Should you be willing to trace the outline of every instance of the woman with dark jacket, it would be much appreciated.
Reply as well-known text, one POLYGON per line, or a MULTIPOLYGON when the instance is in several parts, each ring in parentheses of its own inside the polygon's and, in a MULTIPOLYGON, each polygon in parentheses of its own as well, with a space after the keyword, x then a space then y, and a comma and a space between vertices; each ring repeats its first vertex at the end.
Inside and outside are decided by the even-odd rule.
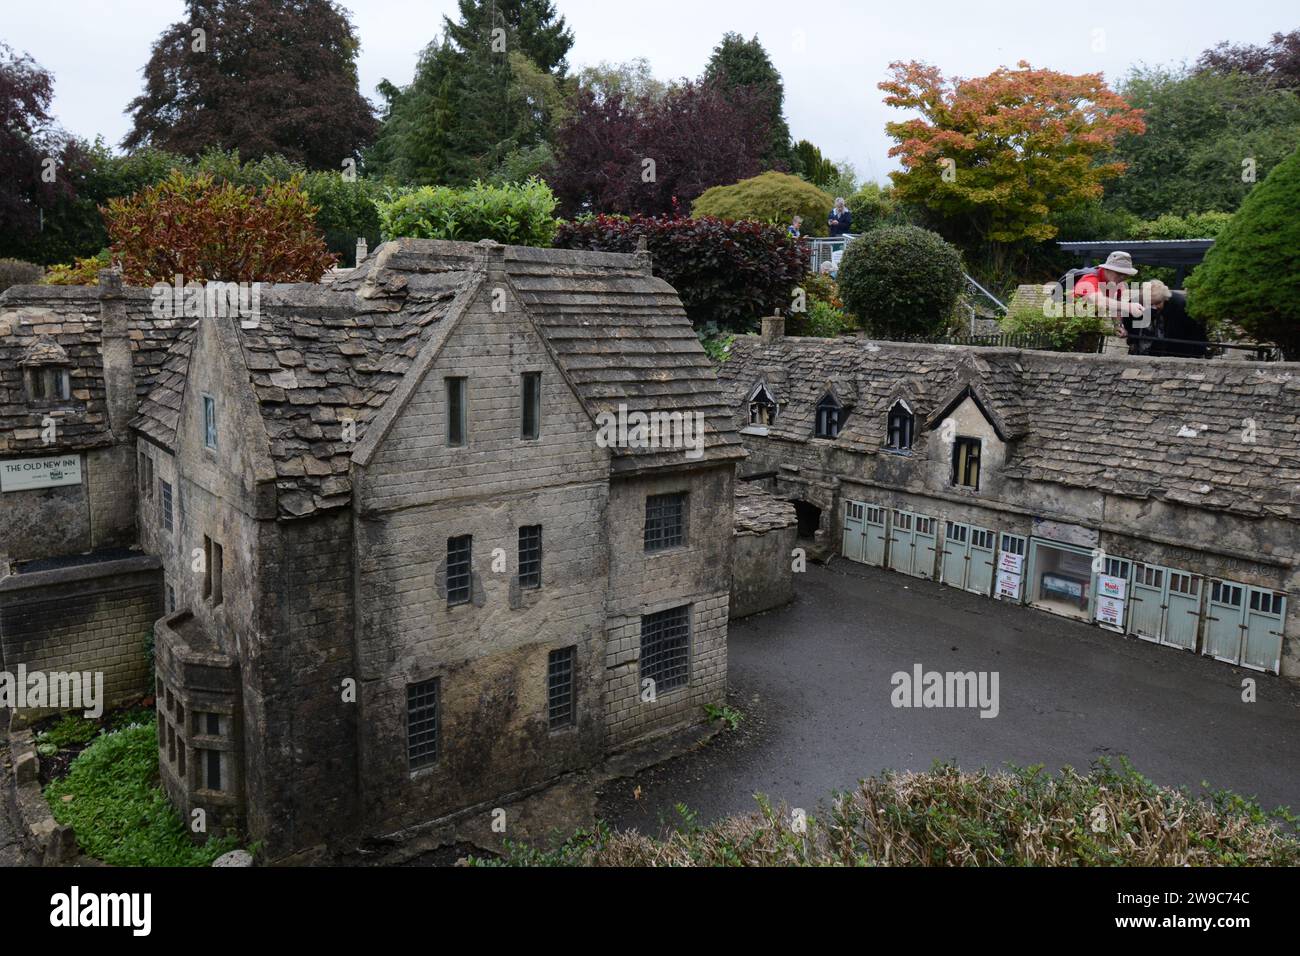
POLYGON ((852 213, 847 208, 845 201, 842 197, 836 199, 834 206, 828 218, 830 236, 835 237, 844 235, 852 232, 852 213))

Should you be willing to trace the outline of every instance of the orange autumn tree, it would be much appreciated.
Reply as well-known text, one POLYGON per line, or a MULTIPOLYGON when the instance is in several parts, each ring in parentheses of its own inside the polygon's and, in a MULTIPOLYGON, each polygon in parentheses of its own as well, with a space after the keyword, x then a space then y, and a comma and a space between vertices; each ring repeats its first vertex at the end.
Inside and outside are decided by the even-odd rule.
POLYGON ((902 159, 903 171, 891 173, 897 200, 923 206, 950 225, 953 238, 991 245, 995 260, 1001 261, 1012 245, 1053 239, 1057 231, 1050 221, 1052 214, 1100 198, 1105 180, 1122 174, 1124 165, 1106 159, 1117 138, 1124 133, 1141 134, 1145 128, 1141 114, 1107 86, 1101 74, 1070 75, 1019 63, 1015 69, 1003 67, 982 78, 946 80, 937 68, 916 61, 891 63, 892 79, 880 84, 887 105, 916 111, 920 116, 886 125, 887 133, 898 142, 889 153, 902 159))

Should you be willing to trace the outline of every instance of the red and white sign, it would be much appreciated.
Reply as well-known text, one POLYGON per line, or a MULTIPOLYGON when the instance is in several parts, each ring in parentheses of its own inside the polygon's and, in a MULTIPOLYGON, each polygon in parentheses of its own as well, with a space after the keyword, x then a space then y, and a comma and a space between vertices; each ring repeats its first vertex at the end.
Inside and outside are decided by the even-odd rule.
POLYGON ((1019 601, 1021 596, 1021 589, 1022 579, 1020 574, 1003 571, 999 571, 997 577, 997 597, 1000 599, 1004 598, 1019 601))
POLYGON ((1023 574, 1024 562, 1024 556, 1007 552, 1000 553, 998 565, 999 571, 1015 575, 1019 575, 1023 574))
POLYGON ((1098 579, 1098 593, 1100 598, 1111 598, 1123 603, 1127 598, 1127 583, 1125 579, 1101 574, 1098 579))

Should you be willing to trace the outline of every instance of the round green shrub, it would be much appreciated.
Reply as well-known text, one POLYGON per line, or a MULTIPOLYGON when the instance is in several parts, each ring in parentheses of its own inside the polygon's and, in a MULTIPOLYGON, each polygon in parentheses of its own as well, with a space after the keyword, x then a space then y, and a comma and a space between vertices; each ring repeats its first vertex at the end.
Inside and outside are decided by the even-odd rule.
POLYGON ((906 338, 934 334, 945 327, 952 316, 964 282, 961 258, 956 249, 935 233, 913 226, 887 226, 875 229, 848 244, 839 268, 837 280, 845 306, 873 336, 906 338))
POLYGON ((1222 230, 1202 265, 1187 279, 1189 305, 1193 315, 1209 323, 1235 323, 1259 341, 1276 342, 1291 360, 1300 358, 1300 271, 1297 267, 1297 251, 1300 247, 1300 149, 1272 169, 1267 178, 1253 189, 1228 224, 1222 230))
POLYGON ((826 235, 828 231, 828 216, 833 204, 833 198, 815 186, 798 177, 774 171, 770 171, 729 186, 716 186, 704 192, 693 204, 692 215, 696 217, 714 217, 726 220, 751 220, 788 226, 795 215, 803 217, 803 235, 826 235))
POLYGON ((903 216, 888 189, 882 189, 876 182, 868 182, 852 195, 846 198, 846 205, 853 216, 853 228, 855 233, 865 233, 880 226, 904 224, 903 216))

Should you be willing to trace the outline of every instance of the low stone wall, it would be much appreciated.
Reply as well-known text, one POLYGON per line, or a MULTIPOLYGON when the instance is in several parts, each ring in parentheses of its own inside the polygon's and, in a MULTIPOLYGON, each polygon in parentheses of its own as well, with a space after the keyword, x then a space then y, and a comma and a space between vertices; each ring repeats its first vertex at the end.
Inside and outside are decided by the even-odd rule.
POLYGON ((39 761, 32 732, 28 730, 14 730, 9 739, 10 761, 13 769, 14 803, 17 814, 16 822, 21 828, 18 834, 28 860, 44 866, 66 866, 76 861, 79 853, 74 831, 70 826, 57 824, 39 784, 39 761))
MULTIPOLYGON (((150 667, 146 647, 155 621, 163 615, 162 565, 155 557, 141 556, 6 576, 0 582, 0 668, 16 678, 20 665, 29 673, 103 673, 103 709, 134 699, 150 690, 150 667)), ((23 726, 55 711, 54 707, 14 711, 14 726, 23 726)))
POLYGON ((736 486, 733 577, 730 605, 730 619, 735 620, 783 606, 794 599, 793 552, 797 545, 797 516, 794 506, 751 483, 738 482, 736 486))

